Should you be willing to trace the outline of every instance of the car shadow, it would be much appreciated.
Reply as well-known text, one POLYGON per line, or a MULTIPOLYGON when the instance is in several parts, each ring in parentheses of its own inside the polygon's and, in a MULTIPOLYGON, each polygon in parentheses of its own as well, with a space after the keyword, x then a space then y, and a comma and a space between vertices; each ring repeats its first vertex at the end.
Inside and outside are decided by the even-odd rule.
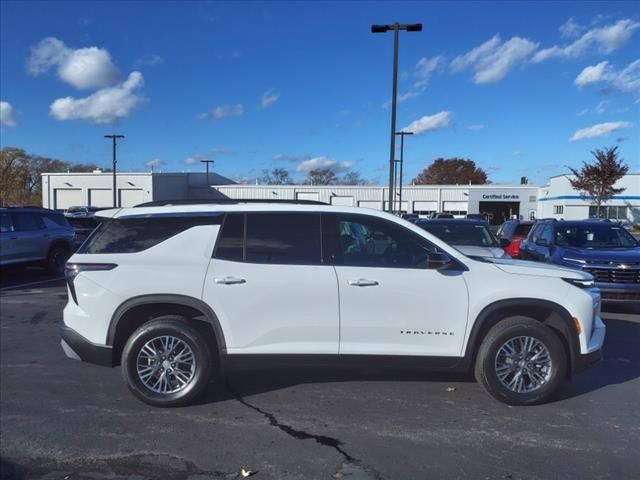
POLYGON ((416 369, 400 369, 396 367, 367 368, 345 367, 298 367, 266 368, 233 371, 209 386, 207 393, 195 403, 200 404, 214 403, 233 399, 237 400, 245 397, 305 384, 314 384, 356 382, 459 382, 471 383, 475 381, 471 374, 434 372, 416 369))
MULTIPOLYGON (((368 368, 342 367, 337 368, 292 366, 285 368, 273 368, 261 367, 256 369, 233 371, 210 386, 206 394, 196 403, 201 404, 214 403, 292 387, 296 385, 351 382, 429 382, 468 383, 475 382, 472 373, 435 372, 417 368, 403 369, 396 367, 368 368)), ((583 395, 613 385, 625 383, 640 377, 640 321, 606 319, 607 333, 602 361, 589 370, 575 375, 572 380, 565 383, 553 401, 563 400, 583 395)))
POLYGON ((604 388, 610 385, 622 384, 640 377, 640 321, 634 321, 615 319, 606 319, 607 331, 603 351, 603 360, 588 371, 575 375, 572 381, 565 384, 557 398, 561 399, 575 397, 604 388))

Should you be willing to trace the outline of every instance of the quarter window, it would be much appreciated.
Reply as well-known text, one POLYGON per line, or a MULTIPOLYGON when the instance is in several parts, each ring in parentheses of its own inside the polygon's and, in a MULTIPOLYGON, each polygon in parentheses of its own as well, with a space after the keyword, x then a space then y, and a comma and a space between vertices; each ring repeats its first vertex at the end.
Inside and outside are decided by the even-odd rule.
POLYGON ((10 232, 14 231, 14 228, 10 213, 0 213, 0 233, 10 232))
POLYGON ((246 217, 246 249, 245 258, 247 262, 274 264, 288 264, 317 265, 321 264, 321 231, 320 226, 321 218, 320 214, 296 213, 249 213, 246 217))
POLYGON ((350 266, 384 267, 399 268, 426 268, 428 254, 436 250, 428 241, 417 234, 396 224, 380 219, 358 215, 338 216, 338 226, 343 265, 350 266))
POLYGON ((96 254, 113 253, 133 253, 142 251, 161 243, 174 236, 195 226, 219 224, 222 217, 218 214, 203 214, 205 215, 176 216, 125 217, 103 221, 81 248, 78 253, 96 254))

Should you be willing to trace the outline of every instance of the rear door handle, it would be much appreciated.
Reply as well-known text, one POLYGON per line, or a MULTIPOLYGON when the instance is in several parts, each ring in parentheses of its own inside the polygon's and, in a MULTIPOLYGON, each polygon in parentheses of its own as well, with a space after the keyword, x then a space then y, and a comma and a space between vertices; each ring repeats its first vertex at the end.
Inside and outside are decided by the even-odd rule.
POLYGON ((214 278, 215 283, 220 284, 243 284, 247 281, 243 278, 228 276, 226 277, 218 277, 214 278))
POLYGON ((355 286, 363 287, 370 286, 376 286, 380 284, 378 282, 374 280, 370 280, 361 278, 362 279, 354 280, 348 280, 348 285, 355 286))

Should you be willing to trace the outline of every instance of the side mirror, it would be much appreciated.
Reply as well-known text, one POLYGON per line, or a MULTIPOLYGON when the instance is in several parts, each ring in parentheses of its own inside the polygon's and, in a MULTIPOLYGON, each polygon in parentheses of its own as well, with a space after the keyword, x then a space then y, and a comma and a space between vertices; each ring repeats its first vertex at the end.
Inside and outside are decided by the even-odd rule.
POLYGON ((549 243, 546 239, 542 238, 536 240, 536 245, 549 248, 549 243))
POLYGON ((499 241, 499 244, 501 248, 506 249, 511 243, 511 241, 507 238, 502 237, 499 241))
POLYGON ((443 253, 437 252, 433 252, 428 254, 427 261, 427 269, 434 269, 439 270, 447 266, 452 262, 449 256, 443 253))

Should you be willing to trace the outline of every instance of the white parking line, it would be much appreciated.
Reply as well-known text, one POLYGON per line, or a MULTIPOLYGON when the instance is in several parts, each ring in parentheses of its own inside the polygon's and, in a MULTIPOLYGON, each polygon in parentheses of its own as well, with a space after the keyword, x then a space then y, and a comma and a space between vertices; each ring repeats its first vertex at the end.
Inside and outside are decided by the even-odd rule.
POLYGON ((26 288, 32 286, 45 284, 59 281, 64 279, 64 277, 58 277, 56 278, 22 284, 8 286, 6 287, 0 288, 0 292, 18 289, 26 288))

